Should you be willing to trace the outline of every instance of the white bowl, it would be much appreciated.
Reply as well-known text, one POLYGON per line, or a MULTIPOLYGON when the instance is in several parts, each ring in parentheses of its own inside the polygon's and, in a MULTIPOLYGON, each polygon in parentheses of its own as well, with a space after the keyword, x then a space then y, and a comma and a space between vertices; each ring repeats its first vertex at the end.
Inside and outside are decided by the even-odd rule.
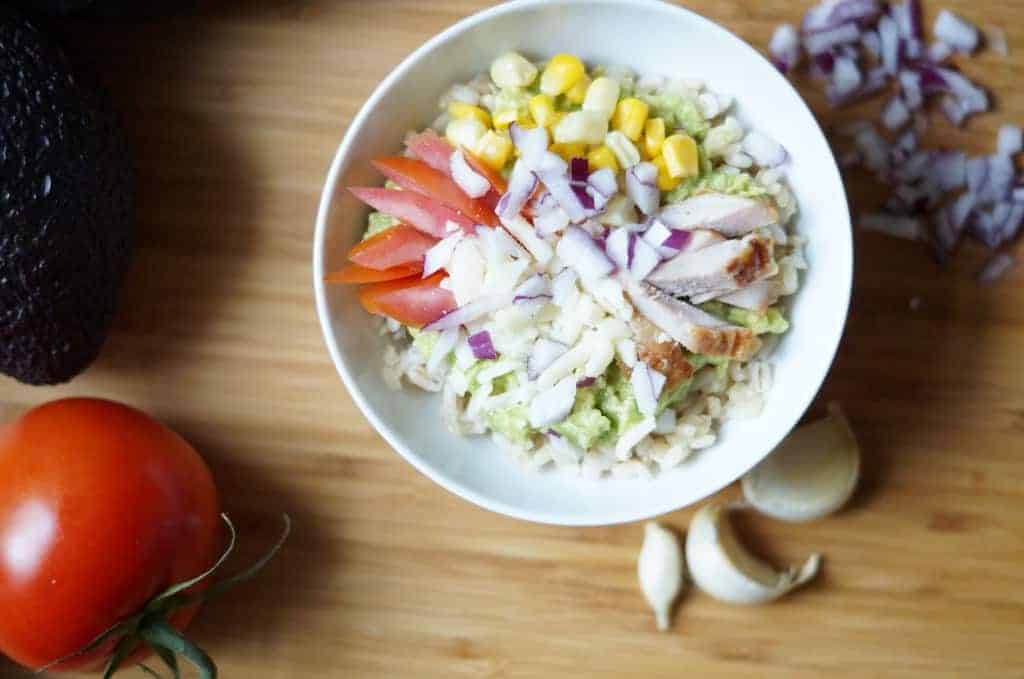
POLYGON ((690 11, 654 0, 519 0, 470 16, 422 45, 383 80, 350 125, 330 167, 319 206, 313 254, 314 284, 319 319, 333 361, 354 399, 378 432, 411 464, 446 489, 485 508, 521 519, 562 525, 600 525, 637 520, 671 511, 699 500, 729 484, 766 456, 799 420, 826 376, 841 336, 849 303, 852 272, 851 226, 844 189, 834 158, 815 119, 795 90, 757 51, 718 25, 690 11), (425 127, 437 116, 437 99, 452 83, 465 81, 486 68, 495 56, 512 48, 537 58, 560 52, 576 53, 590 64, 623 64, 637 71, 703 79, 717 91, 736 96, 739 118, 783 143, 791 155, 786 173, 800 206, 797 229, 809 239, 806 253, 810 266, 792 306, 791 327, 774 356, 776 380, 760 418, 726 423, 716 446, 700 452, 679 467, 649 480, 584 480, 556 472, 530 472, 484 437, 461 438, 447 432, 440 418, 439 396, 414 389, 391 392, 380 377, 382 343, 375 320, 360 309, 352 286, 325 286, 323 276, 344 263, 346 250, 360 238, 367 210, 343 188, 349 185, 379 185, 383 179, 368 164, 374 156, 398 152, 406 130, 425 127))

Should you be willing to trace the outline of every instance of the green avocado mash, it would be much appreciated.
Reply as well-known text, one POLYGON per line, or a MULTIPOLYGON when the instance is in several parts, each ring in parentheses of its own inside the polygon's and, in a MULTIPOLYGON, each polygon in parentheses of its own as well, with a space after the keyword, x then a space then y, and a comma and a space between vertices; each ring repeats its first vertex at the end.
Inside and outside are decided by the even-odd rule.
POLYGON ((399 221, 389 215, 376 211, 371 211, 368 217, 368 225, 362 239, 365 240, 393 226, 397 225, 399 221))
POLYGON ((487 425, 494 431, 499 433, 509 440, 520 445, 527 443, 536 432, 530 427, 527 406, 519 404, 500 409, 489 411, 486 416, 487 425))
POLYGON ((735 307, 718 301, 709 301, 699 306, 706 312, 723 319, 731 323, 749 328, 756 334, 782 334, 788 330, 789 324, 777 307, 770 307, 764 313, 735 307))
POLYGON ((596 382, 594 386, 578 390, 572 412, 567 418, 553 427, 554 431, 569 439, 576 446, 585 450, 590 448, 611 431, 612 427, 611 421, 597 408, 598 396, 598 386, 596 382))
POLYGON ((659 117, 665 120, 666 126, 671 130, 682 128, 690 135, 698 139, 702 139, 710 129, 710 125, 694 102, 677 94, 639 94, 638 97, 650 106, 650 117, 659 117))
POLYGON ((688 179, 666 194, 665 198, 668 203, 680 202, 698 193, 706 191, 711 191, 750 198, 760 198, 768 195, 768 191, 754 180, 753 176, 748 173, 742 172, 734 174, 717 171, 713 171, 688 179))

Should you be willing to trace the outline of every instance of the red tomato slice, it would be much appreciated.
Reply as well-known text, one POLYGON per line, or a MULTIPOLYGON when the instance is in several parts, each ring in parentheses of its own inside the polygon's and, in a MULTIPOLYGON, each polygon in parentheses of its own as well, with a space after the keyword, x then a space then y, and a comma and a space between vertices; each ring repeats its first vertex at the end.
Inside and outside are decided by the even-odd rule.
POLYGON ((390 156, 372 160, 373 165, 387 177, 405 189, 420 193, 464 214, 476 223, 494 226, 501 224, 496 215, 481 201, 468 197, 457 184, 442 172, 431 167, 421 160, 399 156, 390 156))
POLYGON ((358 295, 361 305, 371 314, 386 315, 403 323, 421 328, 456 308, 457 304, 452 293, 438 286, 447 274, 439 272, 425 279, 406 279, 372 284, 361 289, 358 295))
POLYGON ((437 135, 434 130, 428 128, 422 132, 411 136, 405 142, 408 149, 418 158, 431 167, 450 177, 450 157, 454 150, 449 143, 437 135))
POLYGON ((408 225, 400 224, 389 228, 355 245, 348 253, 349 260, 362 267, 379 270, 385 270, 402 265, 416 264, 421 267, 425 252, 437 242, 437 240, 408 225))
POLYGON ((474 222, 462 214, 425 196, 413 191, 393 190, 376 187, 349 187, 350 192, 363 202, 414 227, 422 232, 440 239, 447 235, 446 222, 451 221, 457 224, 469 234, 474 230, 474 222))
POLYGON ((331 283, 356 284, 373 283, 396 280, 420 274, 422 270, 422 263, 417 264, 405 264, 382 270, 366 268, 355 264, 349 264, 336 271, 330 273, 325 277, 325 281, 331 283))

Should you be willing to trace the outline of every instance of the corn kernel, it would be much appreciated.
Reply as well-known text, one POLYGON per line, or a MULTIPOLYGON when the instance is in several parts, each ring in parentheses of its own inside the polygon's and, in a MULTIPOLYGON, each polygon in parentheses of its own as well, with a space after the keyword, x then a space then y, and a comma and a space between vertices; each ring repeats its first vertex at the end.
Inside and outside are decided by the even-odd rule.
POLYGON ((524 88, 532 84, 537 75, 537 67, 517 52, 508 52, 497 57, 492 63, 490 69, 491 78, 499 88, 524 88))
POLYGON ((608 128, 607 120, 599 113, 581 110, 568 113, 558 122, 553 131, 554 141, 560 143, 570 143, 599 144, 603 142, 608 128))
POLYGON ((605 144, 614 154, 619 165, 624 168, 630 168, 640 162, 640 154, 633 142, 628 139, 625 134, 620 131, 612 131, 607 134, 605 138, 605 144))
POLYGON ((583 110, 601 112, 606 119, 611 117, 616 107, 620 91, 619 82, 607 77, 599 77, 593 81, 588 89, 582 104, 583 110))
POLYGON ((699 173, 699 155, 695 140, 688 135, 674 134, 666 138, 662 146, 662 155, 669 173, 674 178, 683 178, 695 176, 699 173))
POLYGON ((557 54, 550 60, 541 76, 540 85, 541 92, 550 96, 555 96, 566 92, 574 86, 585 74, 585 68, 579 58, 568 54, 557 54))
POLYGON ((644 102, 636 98, 627 98, 618 102, 613 118, 612 125, 614 129, 621 131, 633 141, 637 141, 642 133, 649 111, 649 106, 644 102))
POLYGON ((585 73, 565 94, 566 98, 572 103, 577 105, 581 105, 585 99, 587 91, 591 85, 591 80, 585 73))
POLYGON ((512 143, 509 138, 494 131, 487 131, 479 141, 473 151, 475 155, 493 169, 497 171, 503 168, 509 159, 512 149, 512 143))
POLYGON ((644 132, 643 147, 647 158, 653 158, 659 155, 665 138, 665 124, 663 119, 659 118, 651 118, 646 121, 644 128, 644 132))
POLYGON ((500 130, 506 129, 511 123, 518 122, 525 115, 516 108, 507 108, 494 111, 493 122, 495 129, 500 130))
POLYGON ((549 148, 549 150, 567 161, 577 157, 585 157, 587 154, 586 145, 582 143, 554 143, 549 148))
POLYGON ((477 120, 486 127, 490 127, 491 123, 491 117, 484 109, 461 101, 450 101, 447 108, 450 117, 454 119, 467 119, 471 118, 477 120))
POLYGON ((619 168, 615 155, 607 146, 601 145, 587 154, 588 163, 591 171, 607 168, 611 169, 613 172, 617 172, 619 168))
POLYGON ((445 137, 453 146, 469 149, 475 149, 480 141, 487 131, 487 128, 477 120, 473 118, 467 119, 459 119, 451 120, 447 125, 445 131, 445 137))
POLYGON ((658 188, 662 191, 669 191, 676 188, 682 182, 682 178, 674 178, 670 175, 664 158, 659 155, 654 158, 650 161, 658 168, 657 182, 658 188))
POLYGON ((533 119, 539 126, 548 127, 556 123, 559 117, 555 109, 553 100, 550 96, 543 94, 538 94, 529 99, 528 108, 533 119))

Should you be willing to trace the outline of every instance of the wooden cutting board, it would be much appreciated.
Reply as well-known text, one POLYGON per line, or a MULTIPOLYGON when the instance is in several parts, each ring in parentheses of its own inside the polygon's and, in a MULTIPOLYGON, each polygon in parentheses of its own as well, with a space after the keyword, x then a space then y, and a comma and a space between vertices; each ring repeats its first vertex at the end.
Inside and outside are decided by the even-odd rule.
MULTIPOLYGON (((863 444, 865 479, 851 507, 834 517, 801 527, 750 517, 741 526, 754 547, 782 564, 818 549, 826 555, 825 572, 812 586, 777 604, 750 608, 723 605, 695 592, 686 597, 671 633, 657 633, 634 580, 641 525, 576 530, 526 524, 480 510, 430 483, 392 452, 357 411, 329 361, 316 321, 311 290, 310 249, 320 184, 346 125, 379 80, 410 51, 440 30, 486 4, 472 0, 210 2, 202 12, 160 22, 62 23, 73 49, 105 75, 123 112, 137 152, 140 178, 140 244, 113 334, 95 366, 68 386, 37 389, 0 381, 0 417, 11 418, 31 405, 70 394, 102 395, 132 403, 166 421, 196 445, 212 466, 226 506, 242 532, 239 565, 273 540, 283 510, 295 517, 295 535, 260 579, 209 607, 191 630, 231 679, 382 677, 1024 676, 1024 291, 1019 274, 989 288, 972 282, 984 256, 972 246, 943 272, 920 246, 858 232, 856 288, 845 342, 814 411, 833 398, 843 403, 863 444)), ((999 112, 973 120, 964 132, 936 122, 929 136, 980 153, 991 152, 999 123, 1024 120, 1024 33, 1016 0, 937 0, 926 2, 930 18, 940 5, 1006 29, 1013 53, 1009 59, 986 52, 963 67, 997 93, 999 112)), ((782 0, 695 0, 685 3, 762 47, 778 22, 795 21, 808 3, 782 0)), ((855 118, 865 109, 832 114, 815 91, 804 88, 825 125, 855 118)), ((850 186, 858 208, 879 204, 878 188, 855 180, 850 186)), ((690 509, 664 516, 665 523, 684 530, 690 509)))

